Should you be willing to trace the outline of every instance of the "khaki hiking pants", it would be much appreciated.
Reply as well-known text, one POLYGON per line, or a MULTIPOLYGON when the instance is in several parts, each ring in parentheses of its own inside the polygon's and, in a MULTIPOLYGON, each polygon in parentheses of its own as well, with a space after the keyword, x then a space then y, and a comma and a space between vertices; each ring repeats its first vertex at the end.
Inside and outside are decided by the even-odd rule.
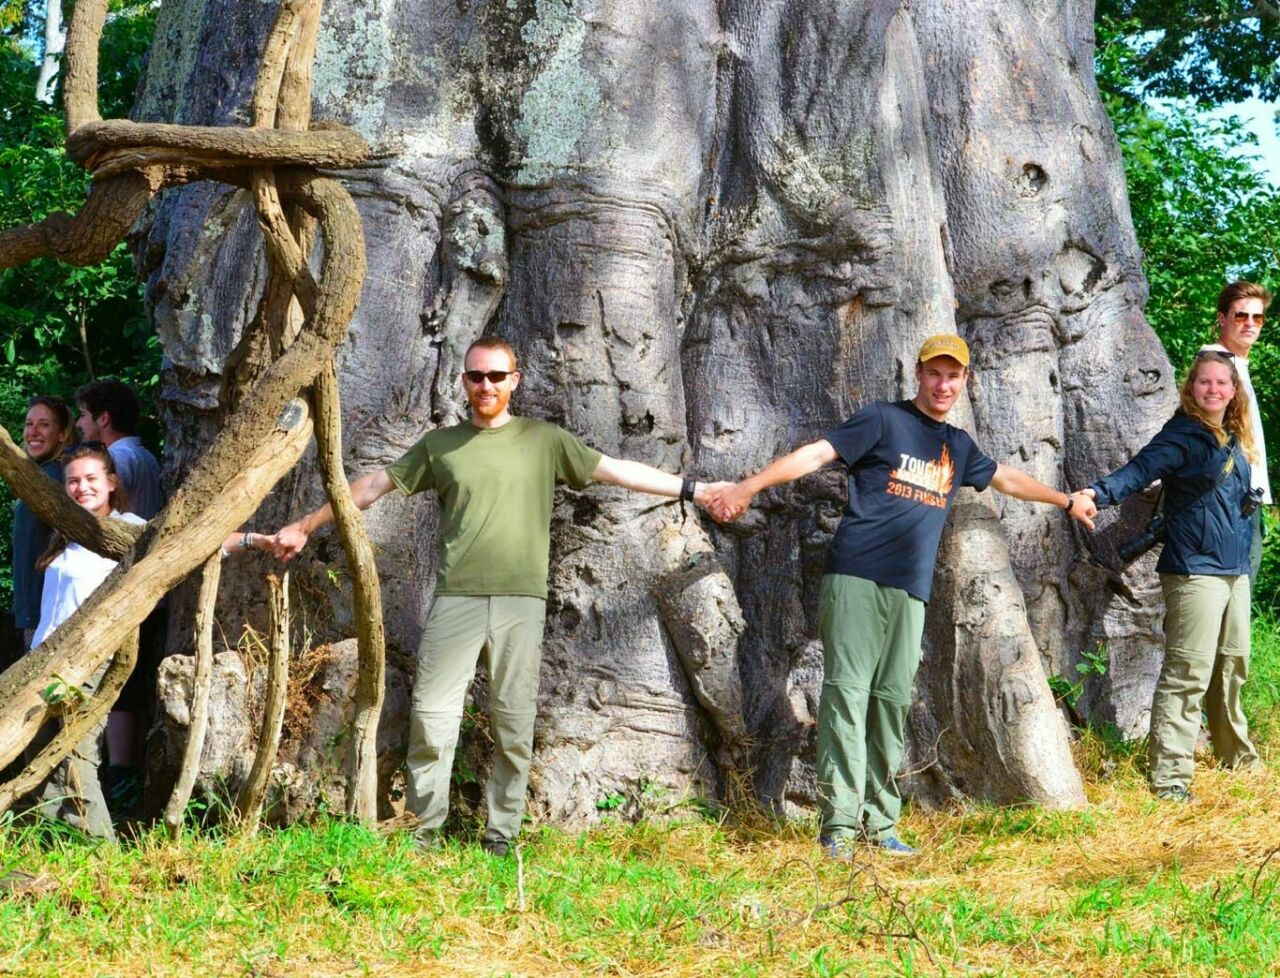
POLYGON ((914 678, 920 659, 926 604, 902 590, 848 575, 830 574, 823 577, 819 601, 819 627, 824 649, 824 679, 820 698, 817 737, 817 783, 823 835, 835 838, 864 835, 876 842, 894 833, 902 805, 896 778, 903 757, 904 731, 914 678))
MULTIPOLYGON (((111 842, 115 842, 115 834, 99 776, 102 753, 101 748, 107 721, 106 716, 84 736, 71 753, 57 766, 37 793, 37 811, 46 818, 62 821, 91 836, 111 842)), ((27 750, 26 758, 29 762, 47 745, 60 728, 59 721, 51 721, 43 726, 27 750)), ((110 662, 103 664, 82 687, 87 695, 93 695, 110 662)))
POLYGON ((512 841, 520 831, 531 759, 546 601, 524 596, 442 596, 435 597, 420 645, 412 694, 407 767, 407 808, 419 818, 419 831, 439 828, 447 816, 452 767, 466 695, 480 657, 484 657, 490 676, 490 730, 494 746, 493 770, 486 788, 488 822, 484 837, 487 841, 512 841))
POLYGON ((1189 786, 1192 777, 1195 745, 1200 731, 1202 710, 1206 715, 1214 751, 1226 767, 1246 766, 1257 762, 1257 753, 1248 736, 1247 722, 1241 706, 1241 691, 1248 674, 1250 647, 1250 583, 1248 575, 1224 576, 1160 574, 1166 605, 1165 626, 1166 650, 1153 698, 1149 747, 1149 779, 1152 790, 1189 786))

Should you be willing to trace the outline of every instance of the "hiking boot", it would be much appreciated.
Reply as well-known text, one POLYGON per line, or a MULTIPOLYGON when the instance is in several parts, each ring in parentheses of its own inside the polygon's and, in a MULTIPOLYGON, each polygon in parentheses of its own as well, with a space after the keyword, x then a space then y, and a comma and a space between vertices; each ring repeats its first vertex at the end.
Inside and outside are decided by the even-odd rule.
POLYGON ((891 834, 869 844, 883 853, 899 857, 913 857, 919 855, 918 850, 904 843, 895 834, 891 834))
POLYGON ((492 856, 502 858, 508 856, 510 851, 510 841, 500 838, 496 839, 484 838, 481 841, 481 847, 483 851, 492 856))
POLYGON ((1193 796, 1188 787, 1178 785, 1168 787, 1159 789, 1154 792, 1155 796, 1158 800, 1167 801, 1183 804, 1189 803, 1193 800, 1193 796))

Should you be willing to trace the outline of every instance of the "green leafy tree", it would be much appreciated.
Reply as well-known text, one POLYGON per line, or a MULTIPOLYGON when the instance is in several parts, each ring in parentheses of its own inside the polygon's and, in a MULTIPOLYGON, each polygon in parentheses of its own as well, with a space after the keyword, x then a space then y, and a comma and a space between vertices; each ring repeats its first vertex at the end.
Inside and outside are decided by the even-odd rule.
MULTIPOLYGON (((1160 109, 1142 97, 1141 61, 1132 24, 1117 29, 1099 24, 1098 81, 1123 151, 1129 198, 1151 292, 1146 314, 1177 367, 1185 368, 1198 346, 1216 336, 1214 312, 1217 293, 1227 280, 1246 277, 1277 289, 1276 270, 1280 265, 1280 193, 1246 150, 1257 141, 1238 118, 1219 119, 1184 103, 1160 109)), ((1250 361, 1271 440, 1280 445, 1275 343, 1265 332, 1250 361)))
MULTIPOLYGON (((1257 141, 1237 117, 1219 118, 1185 100, 1162 107, 1146 98, 1163 75, 1151 76, 1151 62, 1145 51, 1153 21, 1116 23, 1102 20, 1098 23, 1097 78, 1123 153, 1130 204, 1150 289, 1146 315, 1181 375, 1201 344, 1216 339, 1215 301, 1224 282, 1241 278, 1260 282, 1280 293, 1280 189, 1271 183, 1249 150, 1257 141)), ((1272 485, 1280 485, 1280 347, 1273 326, 1265 330, 1250 355, 1250 368, 1271 456, 1268 460, 1272 485)), ((1258 581, 1257 593, 1280 588, 1280 577, 1258 581)))
MULTIPOLYGON (((158 380, 161 351, 143 312, 142 294, 129 249, 122 243, 102 265, 82 269, 46 259, 0 273, 0 421, 12 434, 20 434, 27 399, 36 392, 71 397, 78 386, 95 376, 117 376, 134 385, 145 401, 152 395, 158 380)), ((34 100, 38 56, 29 43, 32 11, 29 4, 0 0, 0 229, 25 224, 59 210, 75 214, 84 203, 89 181, 84 170, 66 159, 65 126, 59 111, 34 100)), ((126 116, 130 109, 154 26, 154 6, 135 0, 114 3, 101 48, 102 67, 99 97, 103 117, 126 116)), ((0 483, 0 608, 9 605, 12 498, 0 483)))
POLYGON ((1150 96, 1192 99, 1203 104, 1228 104, 1256 96, 1270 101, 1280 97, 1280 0, 1098 0, 1096 10, 1098 21, 1113 30, 1120 28, 1134 48, 1127 78, 1141 81, 1150 96))

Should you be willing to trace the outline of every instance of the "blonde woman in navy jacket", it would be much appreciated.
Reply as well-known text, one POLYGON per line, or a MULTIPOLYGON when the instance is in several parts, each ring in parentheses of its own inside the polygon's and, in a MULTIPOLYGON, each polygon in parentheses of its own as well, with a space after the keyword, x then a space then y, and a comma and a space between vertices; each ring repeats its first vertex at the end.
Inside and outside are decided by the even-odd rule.
POLYGON ((1158 479, 1162 482, 1166 523, 1164 546, 1157 567, 1166 603, 1164 659, 1153 699, 1149 745, 1149 780, 1153 792, 1162 799, 1181 802, 1191 801, 1190 784, 1202 709, 1207 715, 1214 750, 1224 767, 1251 766, 1258 762, 1241 706, 1241 689, 1247 677, 1250 648, 1250 552, 1252 540, 1251 464, 1256 458, 1248 398, 1230 354, 1203 352, 1197 357, 1180 392, 1180 408, 1166 425, 1129 463, 1086 489, 1100 508, 1114 505, 1158 479))

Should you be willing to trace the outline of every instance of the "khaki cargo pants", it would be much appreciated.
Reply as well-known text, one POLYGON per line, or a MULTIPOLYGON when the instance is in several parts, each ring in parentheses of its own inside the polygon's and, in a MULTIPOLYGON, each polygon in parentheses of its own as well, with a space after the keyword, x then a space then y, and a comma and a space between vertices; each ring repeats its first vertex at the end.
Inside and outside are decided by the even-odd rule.
POLYGON ((1241 691, 1248 674, 1250 647, 1250 583, 1248 575, 1224 576, 1160 574, 1166 605, 1165 621, 1166 649, 1153 700, 1149 746, 1149 781, 1153 790, 1188 786, 1192 778, 1195 746, 1200 731, 1202 711, 1207 716, 1209 731, 1215 753, 1226 767, 1247 766, 1257 762, 1257 752, 1249 739, 1247 723, 1241 705, 1241 691))
POLYGON ((419 818, 419 832, 437 829, 446 819, 453 761, 467 690, 474 676, 477 660, 483 655, 490 675, 490 730, 494 747, 493 771, 486 787, 488 821, 484 838, 489 841, 511 841, 520 831, 531 759, 546 602, 539 598, 520 596, 436 596, 421 640, 412 695, 407 763, 407 808, 419 818))

